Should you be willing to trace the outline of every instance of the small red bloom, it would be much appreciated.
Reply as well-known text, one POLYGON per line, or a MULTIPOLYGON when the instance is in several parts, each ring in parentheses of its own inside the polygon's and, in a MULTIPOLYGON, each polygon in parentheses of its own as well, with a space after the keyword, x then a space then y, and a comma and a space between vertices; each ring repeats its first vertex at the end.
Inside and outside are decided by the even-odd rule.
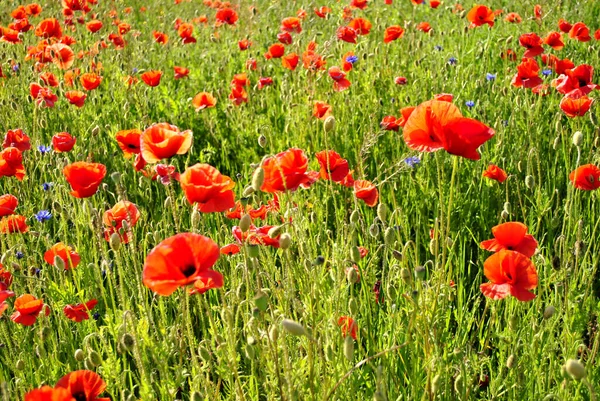
POLYGON ((369 181, 365 180, 355 180, 353 185, 354 189, 354 193, 357 198, 362 200, 370 207, 374 207, 378 203, 378 199, 379 195, 376 186, 369 181))
POLYGON ((55 152, 68 152, 72 150, 76 142, 76 138, 71 135, 67 132, 61 132, 56 134, 52 137, 52 141, 53 147, 55 152))
POLYGON ((338 320, 337 324, 341 329, 343 337, 349 336, 356 340, 357 338, 357 334, 358 326, 356 322, 351 317, 345 316, 341 316, 338 320))
POLYGON ((499 182, 499 183, 503 183, 507 178, 507 176, 506 172, 499 167, 493 164, 490 164, 487 169, 483 172, 482 176, 499 182))
POLYGON ((89 320, 89 311, 93 309, 97 305, 98 301, 96 299, 92 299, 84 304, 80 303, 75 305, 67 305, 63 308, 63 312, 67 318, 78 323, 84 320, 89 320))
POLYGON ((538 244, 534 237, 527 233, 528 228, 525 224, 518 222, 508 222, 496 226, 492 228, 493 239, 483 241, 480 245, 483 249, 494 252, 506 249, 518 252, 529 258, 534 254, 538 244))

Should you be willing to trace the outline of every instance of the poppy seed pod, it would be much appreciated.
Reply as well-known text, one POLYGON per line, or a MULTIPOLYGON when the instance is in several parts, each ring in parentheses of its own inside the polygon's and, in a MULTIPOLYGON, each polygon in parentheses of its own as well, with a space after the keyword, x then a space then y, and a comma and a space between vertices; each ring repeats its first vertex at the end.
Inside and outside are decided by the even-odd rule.
POLYGON ((263 148, 265 147, 267 143, 267 137, 261 134, 258 138, 258 143, 261 148, 263 148))
POLYGON ((250 215, 248 214, 244 214, 241 218, 239 223, 239 227, 242 232, 244 233, 248 231, 252 223, 252 219, 250 215))
POLYGON ((263 168, 259 167, 254 171, 252 179, 252 187, 256 193, 257 192, 260 191, 265 179, 265 172, 263 168))
POLYGON ((302 336, 307 334, 305 327, 300 324, 292 320, 288 319, 283 319, 281 323, 285 331, 295 336, 302 336))
POLYGON ((585 368, 582 363, 578 360, 572 359, 568 359, 565 365, 565 368, 567 372, 573 379, 577 380, 581 380, 585 378, 586 377, 586 373, 585 368))
POLYGON ((354 353, 354 341, 351 336, 346 336, 344 340, 344 348, 343 346, 344 355, 348 361, 352 362, 353 361, 354 353))
POLYGON ((543 314, 543 318, 547 320, 548 319, 550 319, 554 314, 556 310, 554 306, 550 305, 545 308, 543 314))
POLYGON ((529 175, 527 175, 525 180, 525 184, 528 189, 533 189, 535 186, 535 180, 533 176, 529 175))
POLYGON ((282 233, 279 239, 279 247, 284 250, 289 248, 291 245, 292 239, 290 234, 288 233, 282 233))
POLYGON ((576 131, 573 135, 572 141, 574 145, 574 146, 579 147, 582 145, 584 137, 581 131, 576 131))
POLYGON ((80 362, 84 360, 85 358, 85 354, 83 350, 81 349, 77 349, 74 354, 75 359, 80 362))
POLYGON ((324 129, 327 133, 332 131, 335 129, 336 121, 334 116, 328 116, 325 120, 323 124, 324 129))

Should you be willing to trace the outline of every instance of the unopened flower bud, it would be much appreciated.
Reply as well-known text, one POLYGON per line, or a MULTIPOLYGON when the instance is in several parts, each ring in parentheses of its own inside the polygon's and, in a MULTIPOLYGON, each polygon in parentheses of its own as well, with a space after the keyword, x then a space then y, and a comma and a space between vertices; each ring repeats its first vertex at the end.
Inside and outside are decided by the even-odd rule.
POLYGON ((253 258, 257 258, 259 255, 259 245, 247 244, 246 247, 248 254, 249 257, 253 258))
POLYGON ((279 239, 279 245, 281 249, 287 249, 291 246, 292 240, 291 235, 288 233, 282 233, 279 239))
POLYGON ((287 331, 290 334, 297 336, 301 336, 306 335, 306 331, 304 327, 300 324, 292 320, 287 319, 283 319, 282 322, 282 326, 286 332, 287 331))
POLYGON ((265 147, 267 143, 267 137, 261 134, 258 138, 258 143, 261 148, 263 148, 265 147))
POLYGON ((210 362, 211 358, 211 355, 209 351, 204 345, 200 345, 198 348, 198 353, 203 362, 207 363, 210 362))
POLYGON ((202 401, 202 396, 199 392, 195 391, 191 394, 190 401, 202 401))
POLYGON ((400 273, 402 280, 408 283, 411 281, 412 276, 410 272, 407 268, 402 268, 401 272, 400 273))
POLYGON ((528 189, 533 189, 535 186, 535 180, 533 176, 529 175, 527 175, 525 180, 525 184, 528 189))
POLYGON ((44 326, 40 331, 40 338, 42 341, 46 341, 52 334, 52 330, 49 328, 51 327, 44 326))
POLYGON ((54 266, 60 270, 64 270, 65 268, 65 264, 64 260, 60 257, 61 256, 55 255, 54 260, 54 266))
POLYGON ((358 282, 359 280, 359 275, 355 268, 354 267, 350 267, 346 269, 346 277, 349 284, 354 284, 358 282))
POLYGON ((84 360, 85 358, 85 354, 83 350, 81 349, 77 349, 74 354, 75 359, 80 362, 84 360))
POLYGON ((120 249, 121 245, 121 239, 119 234, 115 232, 116 233, 112 233, 109 239, 109 244, 112 250, 116 252, 117 251, 120 249))
POLYGON ((201 214, 195 207, 191 214, 191 221, 192 227, 194 227, 198 225, 200 221, 201 217, 201 214))
POLYGON ((21 370, 25 369, 25 362, 22 360, 20 359, 16 361, 15 367, 17 370, 21 370))
POLYGON ((89 360, 92 364, 95 367, 100 366, 102 363, 102 359, 99 353, 95 351, 92 350, 89 354, 89 360))
POLYGON ((124 333, 120 340, 120 341, 122 348, 127 351, 131 351, 133 348, 135 344, 135 340, 133 336, 129 333, 124 333))
POLYGON ((392 255, 396 260, 401 261, 403 260, 403 254, 399 251, 394 249, 393 251, 392 249, 392 255))
POLYGON ((441 381, 441 377, 439 374, 433 377, 431 384, 431 389, 433 394, 436 394, 439 390, 441 386, 442 382, 441 381))
POLYGON ((359 222, 359 214, 358 210, 354 210, 351 215, 350 218, 350 222, 355 225, 359 222))
POLYGON ((279 333, 278 326, 276 325, 272 325, 269 331, 269 338, 272 342, 276 342, 278 339, 279 333))
POLYGON ((115 171, 116 172, 111 173, 110 177, 115 184, 119 184, 121 179, 121 175, 120 173, 115 171))
POLYGON ((512 209, 511 204, 510 202, 505 202, 503 206, 503 210, 505 210, 508 214, 512 213, 512 209))
POLYGON ((546 307, 543 313, 543 318, 546 319, 546 320, 551 318, 554 314, 556 310, 554 306, 551 305, 546 307))
POLYGON ((239 227, 242 232, 244 233, 248 231, 249 230, 252 223, 252 219, 250 215, 248 214, 244 214, 241 218, 239 223, 239 227))
POLYGON ((572 141, 574 145, 574 146, 579 147, 582 145, 584 139, 583 135, 581 131, 577 131, 573 134, 572 141))
POLYGON ((418 279, 423 280, 425 279, 426 273, 426 268, 423 266, 417 266, 415 269, 415 274, 418 279))
POLYGON ((553 143, 553 150, 557 150, 560 144, 560 137, 556 137, 553 143))
POLYGON ((359 308, 356 298, 351 298, 348 303, 348 309, 351 315, 355 315, 358 314, 359 308))
POLYGON ((378 236, 380 231, 379 228, 380 227, 376 224, 372 224, 369 228, 369 234, 374 238, 378 236))
POLYGON ((396 231, 393 227, 389 227, 385 230, 384 235, 384 243, 388 246, 393 246, 397 240, 396 231))
POLYGON ((355 246, 352 246, 350 250, 350 257, 352 261, 356 263, 360 261, 361 257, 359 248, 355 246))
POLYGON ((282 230, 282 226, 280 225, 278 226, 273 226, 268 232, 268 236, 272 239, 276 238, 280 235, 282 230))
POLYGON ((512 354, 507 358, 506 365, 508 369, 512 369, 514 366, 515 362, 515 358, 514 354, 512 354))
POLYGON ((325 120, 323 124, 324 129, 327 133, 332 131, 335 129, 336 121, 334 116, 328 116, 325 120))
POLYGON ((377 216, 381 222, 385 224, 387 221, 388 213, 389 209, 387 208, 386 204, 382 203, 379 203, 377 207, 377 216))
POLYGON ((265 176, 265 172, 263 168, 259 167, 254 171, 252 179, 252 187, 256 192, 260 191, 261 188, 264 182, 265 176))
POLYGON ((505 220, 509 219, 510 215, 506 210, 502 210, 501 214, 501 218, 504 220, 505 220))
POLYGON ((252 195, 255 191, 253 187, 250 185, 245 188, 242 195, 244 196, 242 197, 248 197, 252 195))
POLYGON ((169 209, 171 208, 173 203, 172 200, 171 196, 167 196, 167 197, 164 202, 164 207, 165 209, 169 209))
POLYGON ((578 380, 584 379, 586 377, 586 373, 585 368, 582 363, 578 360, 572 359, 568 359, 565 365, 565 368, 567 372, 573 379, 578 380))
POLYGON ((351 336, 346 336, 344 340, 344 345, 343 349, 344 351, 344 355, 348 361, 352 362, 354 357, 354 341, 351 336))
POLYGON ((387 401, 387 397, 385 395, 382 391, 377 390, 374 394, 373 397, 373 401, 387 401))
POLYGON ((263 312, 267 310, 268 304, 268 297, 264 292, 260 291, 255 295, 254 299, 254 303, 259 310, 263 312))

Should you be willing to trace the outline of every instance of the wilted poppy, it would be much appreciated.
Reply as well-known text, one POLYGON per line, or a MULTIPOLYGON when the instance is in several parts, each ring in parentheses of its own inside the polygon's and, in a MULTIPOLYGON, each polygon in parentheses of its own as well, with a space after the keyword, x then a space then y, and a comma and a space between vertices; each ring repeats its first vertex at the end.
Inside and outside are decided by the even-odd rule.
POLYGON ((347 175, 349 171, 348 161, 344 159, 336 152, 332 150, 326 150, 315 153, 315 156, 320 164, 320 178, 325 179, 329 179, 335 182, 341 182, 347 175))
POLYGON ((62 172, 72 188, 71 195, 77 198, 85 198, 93 196, 96 192, 106 174, 106 167, 102 164, 98 163, 76 162, 66 166, 62 172))
POLYGON ((171 294, 179 288, 193 283, 204 276, 212 274, 212 268, 220 256, 220 250, 217 244, 209 238, 198 234, 190 233, 183 233, 167 238, 161 242, 147 255, 143 270, 143 284, 160 295, 167 296, 171 294))
POLYGON ((0 177, 16 177, 20 181, 22 181, 26 174, 23 164, 22 152, 18 148, 12 147, 8 147, 0 152, 0 177))
POLYGON ((567 96, 563 97, 560 103, 560 107, 567 117, 571 118, 584 116, 589 110, 594 100, 585 95, 578 98, 574 98, 567 96))
POLYGON ((490 164, 487 169, 483 172, 482 176, 499 182, 499 183, 503 183, 507 178, 507 174, 504 170, 497 166, 493 164, 490 164))
POLYGON ((215 19, 216 17, 217 24, 226 24, 233 25, 237 22, 238 18, 237 14, 233 9, 229 8, 224 8, 219 10, 216 14, 215 19))
POLYGON ((76 401, 110 401, 110 398, 106 397, 97 397, 106 389, 106 384, 102 378, 95 372, 87 370, 77 370, 79 371, 74 371, 64 376, 56 383, 55 388, 63 388, 67 390, 76 401))
MULTIPOLYGON (((16 311, 12 314, 11 319, 13 321, 24 326, 30 326, 35 323, 39 314, 44 307, 43 301, 34 297, 32 294, 25 294, 18 297, 15 301, 14 307, 16 311)), ((47 311, 49 313, 48 308, 47 311)))
POLYGON ((524 57, 529 58, 533 58, 541 54, 545 51, 542 46, 543 42, 541 38, 535 33, 528 33, 522 34, 519 38, 519 44, 527 49, 524 54, 524 57))
POLYGON ((265 175, 264 181, 261 187, 262 191, 271 193, 289 190, 293 191, 302 185, 310 185, 314 180, 307 173, 308 163, 308 159, 301 149, 292 148, 273 156, 265 159, 262 165, 265 175))
POLYGON ((226 211, 235 205, 235 196, 232 190, 235 184, 230 177, 222 175, 217 169, 207 164, 195 164, 194 166, 188 167, 180 177, 180 184, 190 204, 195 204, 197 209, 201 212, 206 213, 226 211))
POLYGON ((404 35, 404 31, 405 32, 403 28, 399 26, 391 26, 387 28, 386 29, 384 33, 384 43, 389 43, 396 40, 400 38, 404 35))
POLYGON ((86 73, 81 75, 80 80, 81 83, 85 90, 86 90, 90 91, 95 89, 99 86, 102 81, 102 77, 94 73, 86 73))
POLYGON ((67 132, 61 132, 56 134, 52 138, 52 144, 55 152, 68 152, 72 150, 76 142, 76 138, 67 132))
POLYGON ((313 116, 319 119, 325 119, 331 114, 332 108, 330 105, 325 102, 321 101, 315 101, 313 105, 313 116))
POLYGON ((487 23, 490 27, 494 26, 495 13, 488 7, 483 5, 475 5, 469 12, 467 15, 467 21, 471 22, 471 26, 481 26, 487 23))
POLYGON ((209 93, 205 92, 201 92, 196 95, 192 100, 192 104, 197 112, 206 108, 210 108, 216 106, 216 99, 209 93))
POLYGON ((0 196, 0 217, 2 217, 14 214, 14 212, 18 205, 18 199, 13 195, 9 194, 5 194, 0 196))
POLYGON ((16 129, 12 130, 8 130, 4 138, 2 147, 5 148, 12 147, 16 148, 22 152, 29 150, 31 147, 30 140, 29 136, 24 133, 21 129, 16 129))
POLYGON ((337 323, 341 330, 343 337, 349 336, 356 340, 357 338, 357 334, 358 326, 356 322, 350 317, 346 316, 342 316, 338 319, 337 323))
POLYGON ((51 247, 44 255, 44 259, 48 264, 56 266, 55 263, 55 258, 59 257, 64 263, 65 270, 76 268, 80 261, 80 255, 69 246, 59 242, 51 247))
POLYGON ((504 249, 512 250, 521 253, 529 258, 534 254, 538 244, 534 237, 527 233, 528 228, 525 224, 518 222, 508 222, 496 226, 492 228, 493 239, 483 241, 480 245, 483 249, 494 252, 497 252, 504 249))
POLYGON ((93 309, 97 304, 98 302, 95 298, 85 303, 81 303, 74 305, 67 305, 63 308, 63 312, 67 318, 78 323, 84 320, 89 320, 89 311, 93 309))
POLYGON ((355 180, 353 185, 354 189, 354 194, 357 198, 362 200, 370 207, 375 206, 378 202, 378 198, 379 196, 378 191, 375 185, 369 181, 365 180, 355 180))
POLYGON ((77 107, 81 108, 84 105, 87 94, 81 91, 69 91, 65 93, 65 97, 69 102, 77 107))
POLYGON ((587 164, 579 167, 575 170, 570 173, 569 179, 575 188, 583 190, 595 190, 600 188, 600 168, 592 164, 587 164))
POLYGON ((135 226, 140 218, 140 214, 137 205, 129 201, 119 201, 110 209, 103 214, 102 220, 105 227, 104 234, 106 240, 110 240, 110 236, 114 233, 119 234, 122 243, 128 243, 130 240, 128 230, 123 229, 125 220, 130 228, 135 226))
POLYGON ((125 158, 129 159, 132 155, 140 153, 140 139, 142 132, 138 129, 132 129, 126 130, 118 131, 115 136, 118 144, 124 154, 125 158))
POLYGON ((167 159, 176 155, 181 155, 187 153, 192 144, 193 134, 191 130, 180 131, 178 127, 167 123, 157 123, 147 128, 141 136, 140 143, 141 154, 148 164, 156 163, 163 159, 167 159))
POLYGON ((148 71, 142 74, 141 78, 147 85, 151 87, 155 87, 159 85, 161 80, 162 72, 158 70, 151 70, 153 71, 148 71))
POLYGON ((484 274, 490 282, 482 284, 480 288, 483 294, 487 297, 495 300, 504 298, 510 294, 520 301, 530 301, 534 299, 536 295, 529 291, 537 287, 538 277, 534 264, 525 256, 521 253, 509 250, 502 250, 488 258, 484 263, 484 274))

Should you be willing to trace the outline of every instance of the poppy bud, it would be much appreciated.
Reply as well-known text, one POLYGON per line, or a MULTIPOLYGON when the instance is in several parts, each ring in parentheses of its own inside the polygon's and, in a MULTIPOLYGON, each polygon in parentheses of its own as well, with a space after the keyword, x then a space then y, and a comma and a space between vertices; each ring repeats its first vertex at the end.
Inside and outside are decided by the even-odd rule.
POLYGON ((582 363, 577 360, 573 359, 569 359, 565 364, 565 368, 567 372, 573 379, 578 380, 584 379, 586 377, 586 373, 585 368, 582 363))
POLYGON ((512 213, 512 210, 510 202, 505 202, 503 206, 503 208, 508 214, 512 213))
POLYGON ((65 268, 65 263, 63 259, 60 256, 56 255, 55 254, 54 261, 54 266, 56 267, 60 270, 64 270, 65 268))
POLYGON ((579 147, 580 147, 583 142, 583 135, 581 131, 576 131, 574 134, 572 139, 574 146, 579 147))
POLYGON ((395 243, 397 238, 395 229, 391 227, 389 227, 385 230, 384 235, 384 243, 388 246, 393 246, 395 243))
POLYGON ((269 338, 271 342, 277 342, 279 333, 278 328, 276 325, 272 325, 269 331, 269 338))
POLYGON ((505 43, 508 45, 509 44, 513 41, 513 37, 512 35, 507 38, 506 39, 505 43))
POLYGON ((52 333, 52 330, 49 328, 51 327, 43 327, 40 331, 40 337, 42 341, 46 341, 46 339, 48 339, 52 333))
POLYGON ((267 143, 267 137, 261 134, 258 138, 258 143, 261 148, 263 148, 265 147, 267 143))
POLYGON ((172 200, 171 196, 167 196, 167 197, 164 202, 164 208, 166 209, 170 209, 172 206, 172 200))
POLYGON ((239 223, 239 227, 241 231, 245 233, 246 232, 248 231, 252 223, 252 220, 250 215, 248 214, 244 214, 241 218, 239 223))
POLYGON ((351 285, 357 283, 359 280, 359 276, 357 271, 352 267, 346 269, 346 276, 347 280, 351 285))
POLYGON ((110 177, 115 184, 119 184, 121 179, 121 174, 118 172, 113 172, 110 177))
POLYGON ((558 147, 560 143, 560 137, 556 137, 553 143, 553 150, 557 150, 558 147))
POLYGON ((84 367, 88 370, 89 370, 93 371, 95 368, 94 364, 93 364, 89 358, 84 360, 84 367))
POLYGON ((535 186, 535 181, 533 176, 529 175, 527 175, 525 181, 526 187, 529 189, 533 189, 535 186))
POLYGON ((255 192, 253 187, 251 186, 247 186, 244 190, 242 195, 243 195, 244 199, 245 198, 250 196, 255 192))
POLYGON ((282 233, 279 239, 279 245, 281 249, 288 249, 291 245, 292 239, 290 234, 288 233, 282 233))
POLYGON ((351 215, 350 218, 350 222, 355 225, 359 222, 359 214, 358 210, 354 210, 351 215))
POLYGON ((8 253, 4 253, 0 259, 0 263, 1 265, 5 265, 7 264, 7 260, 9 256, 9 254, 8 253))
POLYGON ((121 243, 121 239, 119 234, 115 232, 116 233, 112 233, 109 239, 109 243, 112 250, 116 252, 117 251, 120 249, 121 243))
POLYGON ((400 273, 401 275, 402 280, 407 283, 409 283, 410 282, 412 277, 409 270, 407 268, 403 268, 400 273))
POLYGON ((259 310, 263 312, 267 310, 268 304, 268 297, 264 292, 260 291, 255 295, 254 299, 254 303, 259 310))
POLYGON ((102 359, 100 355, 100 354, 95 351, 92 350, 89 354, 89 359, 88 359, 92 364, 95 367, 100 366, 102 363, 102 359))
POLYGON ((509 214, 506 210, 503 210, 501 213, 501 217, 504 221, 505 220, 509 219, 510 215, 509 214))
POLYGON ((554 314, 556 310, 555 307, 551 305, 546 307, 543 313, 543 318, 546 319, 546 320, 551 318, 554 314))
POLYGON ((437 246, 437 240, 433 239, 431 241, 430 239, 429 247, 430 253, 433 255, 435 255, 435 251, 437 246))
POLYGON ((515 362, 515 358, 514 354, 511 354, 507 359, 506 366, 508 369, 512 369, 514 366, 515 362))
POLYGON ((425 279, 426 273, 426 268, 423 266, 417 266, 415 269, 415 274, 418 279, 423 280, 425 279))
POLYGON ((300 324, 292 320, 287 319, 283 319, 282 322, 282 326, 286 332, 287 331, 290 334, 297 336, 307 335, 305 328, 300 324))
POLYGON ((200 357, 200 359, 206 363, 210 362, 211 358, 211 354, 210 353, 204 345, 200 345, 198 348, 198 353, 200 357))
POLYGON ((93 137, 94 136, 98 135, 99 131, 100 131, 100 127, 97 125, 92 129, 91 133, 93 137))
POLYGON ((80 362, 84 360, 85 358, 85 354, 83 350, 81 349, 77 349, 74 354, 75 359, 80 362))
POLYGON ((256 192, 260 191, 261 186, 262 187, 265 177, 265 172, 263 168, 259 167, 254 171, 252 179, 252 187, 256 192))
POLYGON ((433 377, 431 384, 431 389, 433 394, 436 394, 439 390, 441 386, 441 377, 439 374, 433 377))
POLYGON ((133 336, 129 333, 124 333, 120 340, 120 343, 123 349, 127 351, 131 351, 133 348, 135 344, 135 340, 133 336))
POLYGON ((454 389, 456 393, 462 394, 463 392, 463 382, 464 382, 461 374, 460 374, 455 378, 454 385, 454 389))
POLYGON ((377 207, 377 216, 381 222, 385 224, 387 221, 388 213, 389 209, 387 207, 384 203, 379 203, 377 207))
POLYGON ((359 309, 358 307, 358 303, 355 298, 351 298, 348 303, 348 309, 351 315, 355 315, 357 314, 359 309))
POLYGON ((19 361, 18 359, 15 365, 15 368, 18 370, 23 370, 25 367, 25 362, 23 360, 19 359, 19 361))
MULTIPOLYGON (((200 221, 201 215, 201 214, 195 207, 191 214, 191 225, 194 227, 198 225, 200 221)), ((127 221, 123 221, 124 224, 127 221)))
POLYGON ((352 261, 356 263, 361 259, 360 251, 357 246, 352 246, 350 252, 350 257, 352 261))
POLYGON ((191 394, 190 401, 202 401, 202 396, 199 392, 195 391, 191 394))
POLYGON ((280 225, 278 226, 273 226, 268 232, 268 236, 272 239, 276 238, 280 235, 281 235, 282 226, 280 225))
POLYGON ((344 348, 343 346, 344 355, 348 361, 352 362, 354 354, 354 342, 351 336, 346 336, 344 340, 344 348))
POLYGON ((325 120, 323 124, 324 129, 327 133, 332 131, 335 129, 336 121, 334 116, 328 116, 325 120))
POLYGON ((254 347, 248 344, 245 347, 245 354, 247 358, 251 360, 254 359, 256 354, 255 351, 254 347))
POLYGON ((372 224, 369 228, 369 234, 374 238, 378 236, 380 231, 378 225, 376 224, 372 224))
POLYGON ((594 140, 594 147, 596 148, 600 147, 600 136, 597 136, 594 140))
POLYGON ((325 261, 325 259, 322 255, 318 255, 320 256, 317 256, 314 262, 312 263, 316 266, 322 265, 325 261))

